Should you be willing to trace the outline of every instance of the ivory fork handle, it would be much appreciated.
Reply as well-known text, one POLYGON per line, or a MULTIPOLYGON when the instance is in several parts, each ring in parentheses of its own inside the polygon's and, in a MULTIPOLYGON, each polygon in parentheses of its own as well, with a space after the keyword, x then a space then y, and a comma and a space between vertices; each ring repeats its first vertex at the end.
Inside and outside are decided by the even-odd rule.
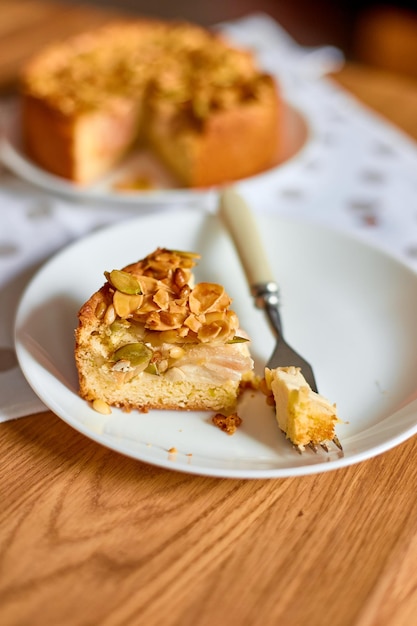
POLYGON ((243 197, 232 188, 228 188, 220 193, 218 214, 225 224, 232 237, 238 253, 249 285, 252 289, 256 286, 275 282, 264 248, 255 218, 251 210, 243 197))

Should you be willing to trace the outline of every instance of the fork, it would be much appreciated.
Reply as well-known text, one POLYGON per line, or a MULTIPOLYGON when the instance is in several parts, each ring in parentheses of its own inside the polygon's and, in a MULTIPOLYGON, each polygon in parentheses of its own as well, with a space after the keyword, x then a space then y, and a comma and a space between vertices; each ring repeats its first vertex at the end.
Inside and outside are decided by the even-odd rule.
POLYGON ((259 308, 264 309, 271 327, 276 337, 276 343, 273 351, 266 365, 270 370, 280 366, 293 366, 301 368, 304 377, 313 391, 317 392, 317 387, 313 370, 310 364, 287 343, 284 338, 280 313, 280 306, 279 289, 272 272, 269 263, 254 216, 245 200, 232 188, 227 188, 221 192, 218 211, 218 215, 226 226, 233 240, 244 270, 255 304, 259 308))
MULTIPOLYGON (((318 392, 313 369, 309 362, 294 350, 284 339, 280 311, 279 289, 271 270, 255 218, 247 203, 233 188, 227 188, 220 193, 218 214, 229 231, 239 256, 257 308, 264 309, 271 327, 276 337, 276 343, 273 351, 266 365, 270 370, 280 366, 294 366, 300 368, 305 379, 314 392, 318 392)), ((343 448, 336 434, 332 440, 343 455, 343 448)), ((310 442, 309 447, 317 454, 318 448, 316 444, 310 442)), ((325 442, 321 442, 319 446, 329 453, 329 448, 325 442)))

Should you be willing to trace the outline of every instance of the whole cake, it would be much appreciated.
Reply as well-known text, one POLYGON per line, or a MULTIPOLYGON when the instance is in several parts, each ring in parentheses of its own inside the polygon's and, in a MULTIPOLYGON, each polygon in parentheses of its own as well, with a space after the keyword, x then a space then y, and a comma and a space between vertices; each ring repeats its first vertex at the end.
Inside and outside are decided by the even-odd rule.
POLYGON ((80 395, 103 413, 112 405, 126 410, 137 409, 143 412, 154 409, 209 410, 227 412, 233 411, 244 380, 252 376, 253 362, 249 353, 247 337, 239 327, 238 317, 230 308, 231 300, 222 285, 204 282, 194 284, 193 266, 200 256, 192 253, 159 248, 145 258, 120 270, 105 272, 106 282, 79 310, 79 323, 76 333, 75 358, 79 376, 80 395))
POLYGON ((211 186, 253 175, 275 164, 278 151, 281 116, 281 101, 274 78, 259 69, 251 52, 232 46, 217 34, 193 24, 145 20, 113 23, 91 33, 85 33, 48 47, 29 62, 22 73, 22 131, 24 146, 30 157, 48 171, 80 184, 91 183, 106 173, 136 145, 149 145, 183 186, 211 186))
POLYGON ((302 451, 306 445, 321 445, 326 446, 326 442, 332 441, 341 448, 340 443, 335 433, 335 424, 340 422, 335 405, 330 403, 324 396, 313 391, 302 374, 300 368, 291 366, 272 369, 265 368, 265 376, 262 389, 275 408, 278 425, 292 443, 302 451))

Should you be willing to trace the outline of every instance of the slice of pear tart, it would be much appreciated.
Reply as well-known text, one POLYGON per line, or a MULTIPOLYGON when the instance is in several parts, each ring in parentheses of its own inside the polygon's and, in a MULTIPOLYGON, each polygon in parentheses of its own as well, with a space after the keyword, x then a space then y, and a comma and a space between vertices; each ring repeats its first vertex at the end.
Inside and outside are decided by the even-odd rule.
POLYGON ((80 396, 91 403, 99 412, 110 412, 111 405, 128 411, 135 409, 145 413, 151 409, 209 410, 226 412, 233 411, 242 388, 253 375, 253 362, 250 355, 248 336, 240 329, 238 317, 230 308, 231 299, 222 285, 205 282, 195 283, 193 269, 200 255, 190 252, 158 248, 143 259, 123 268, 105 272, 106 283, 84 303, 78 314, 79 323, 75 333, 75 358, 79 379, 80 396))

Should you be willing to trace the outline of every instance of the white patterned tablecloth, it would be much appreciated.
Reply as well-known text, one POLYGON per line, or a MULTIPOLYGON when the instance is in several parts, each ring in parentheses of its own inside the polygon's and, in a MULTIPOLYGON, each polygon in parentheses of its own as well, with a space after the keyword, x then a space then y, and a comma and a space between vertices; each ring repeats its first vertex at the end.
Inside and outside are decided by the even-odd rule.
MULTIPOLYGON (((417 146, 411 139, 367 109, 326 77, 326 73, 340 62, 340 53, 332 48, 306 50, 297 46, 279 26, 265 15, 253 15, 221 26, 236 42, 255 48, 265 68, 277 75, 284 95, 308 120, 311 131, 309 140, 297 156, 273 172, 240 184, 239 188, 256 212, 276 213, 299 220, 316 222, 342 230, 383 249, 417 271, 417 146)), ((19 368, 14 351, 13 328, 16 309, 27 282, 43 262, 67 244, 97 229, 137 215, 139 211, 167 209, 162 203, 148 208, 132 206, 114 207, 75 203, 55 196, 20 179, 3 166, 0 174, 0 422, 45 410, 44 406, 27 384, 19 368)), ((208 194, 207 198, 202 198, 196 210, 215 210, 215 194, 208 194)), ((181 209, 181 204, 170 203, 169 210, 181 209)))

